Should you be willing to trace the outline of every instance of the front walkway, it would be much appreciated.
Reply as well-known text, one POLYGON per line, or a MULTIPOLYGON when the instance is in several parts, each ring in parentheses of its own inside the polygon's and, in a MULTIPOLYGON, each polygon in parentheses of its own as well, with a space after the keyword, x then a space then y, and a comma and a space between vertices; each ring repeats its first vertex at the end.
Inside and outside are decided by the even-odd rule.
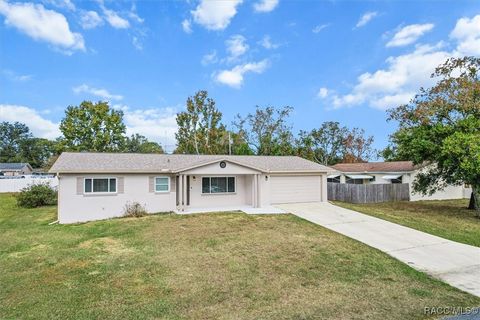
POLYGON ((297 203, 295 204, 285 204, 277 206, 282 209, 314 223, 359 241, 384 252, 418 270, 424 272, 453 286, 480 297, 480 248, 455 242, 357 212, 339 207, 328 203, 297 203))

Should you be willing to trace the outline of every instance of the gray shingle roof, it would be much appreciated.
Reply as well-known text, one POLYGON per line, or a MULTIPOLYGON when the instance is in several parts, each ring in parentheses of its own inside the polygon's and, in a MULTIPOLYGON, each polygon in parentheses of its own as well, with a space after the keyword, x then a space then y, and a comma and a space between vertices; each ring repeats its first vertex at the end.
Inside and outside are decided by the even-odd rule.
POLYGON ((0 163, 0 170, 22 170, 25 166, 29 166, 29 164, 27 163, 0 163))
POLYGON ((329 172, 333 170, 327 167, 296 156, 239 156, 217 155, 194 155, 172 154, 147 154, 125 153, 81 153, 63 152, 49 171, 55 173, 109 173, 120 172, 124 173, 145 172, 176 172, 222 160, 230 161, 245 166, 258 169, 263 172, 329 172))
POLYGON ((380 162, 358 163, 340 163, 331 167, 339 171, 346 172, 398 172, 413 171, 415 168, 412 161, 393 161, 389 162, 380 162))

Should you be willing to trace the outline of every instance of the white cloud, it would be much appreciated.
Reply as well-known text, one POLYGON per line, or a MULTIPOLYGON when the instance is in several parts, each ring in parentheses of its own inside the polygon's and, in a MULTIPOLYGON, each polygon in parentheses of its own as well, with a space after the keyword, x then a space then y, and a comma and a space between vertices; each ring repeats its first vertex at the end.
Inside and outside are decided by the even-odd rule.
MULTIPOLYGON (((127 128, 127 134, 130 135, 136 133, 146 136, 149 140, 157 142, 167 146, 167 150, 171 152, 175 144, 175 132, 177 131, 176 116, 176 110, 173 108, 159 108, 137 109, 132 109, 126 106, 115 105, 111 108, 119 109, 124 112, 124 122, 127 128)), ((34 109, 24 106, 0 104, 0 121, 17 122, 25 123, 36 137, 54 139, 60 136, 59 124, 47 119, 43 118, 42 114, 49 114, 45 112, 40 113, 34 109)))
POLYGON ((190 20, 186 19, 182 21, 182 28, 184 32, 188 34, 192 33, 191 23, 190 20))
POLYGON ((442 49, 442 43, 435 46, 424 45, 416 47, 414 51, 410 53, 394 57, 389 57, 386 61, 387 67, 372 73, 367 72, 360 75, 357 79, 357 83, 349 94, 341 95, 332 95, 332 103, 334 108, 349 106, 353 106, 365 103, 374 108, 385 109, 397 106, 404 103, 408 103, 421 86, 426 87, 432 85, 434 80, 430 78, 430 75, 437 66, 445 61, 451 55, 442 49))
POLYGON ((80 23, 83 29, 92 29, 97 27, 103 25, 103 20, 100 16, 96 11, 85 11, 81 13, 80 18, 80 23))
POLYGON ((229 54, 228 60, 232 61, 235 60, 239 57, 246 53, 249 48, 249 46, 246 42, 246 38, 244 36, 240 35, 234 35, 229 38, 229 39, 225 41, 226 49, 229 54))
POLYGON ((9 70, 5 69, 4 71, 3 69, 3 74, 9 79, 13 81, 19 82, 23 82, 31 80, 33 76, 29 74, 19 74, 11 70, 9 70))
POLYGON ((133 36, 132 39, 132 45, 138 50, 143 50, 143 44, 139 37, 135 36, 133 36))
POLYGON ((176 110, 173 108, 155 108, 130 110, 130 108, 124 106, 120 108, 124 111, 124 121, 127 128, 127 134, 130 135, 136 133, 146 136, 150 140, 160 143, 164 146, 167 145, 167 150, 165 151, 171 152, 176 142, 175 137, 175 132, 177 131, 176 114, 176 110))
MULTIPOLYGON (((113 28, 120 29, 126 29, 130 27, 130 22, 126 19, 121 17, 116 11, 106 8, 105 3, 104 5, 104 0, 97 0, 102 11, 105 19, 113 28)), ((135 8, 134 5, 130 11, 130 14, 132 14, 136 15, 135 10, 134 12, 135 8)), ((140 21, 143 22, 143 20, 140 21)), ((137 17, 140 19, 138 16, 137 17)))
POLYGON ((85 93, 102 98, 108 100, 122 100, 124 96, 112 94, 105 89, 94 88, 89 86, 85 84, 83 84, 73 88, 72 89, 76 94, 85 93))
POLYGON ((326 28, 331 24, 320 24, 322 25, 318 25, 314 28, 312 30, 313 33, 318 33, 322 31, 322 30, 326 28))
POLYGON ((59 8, 66 9, 71 11, 75 11, 76 9, 75 5, 74 4, 71 0, 43 0, 44 3, 52 5, 59 8))
POLYGON ((393 37, 386 45, 388 47, 395 47, 408 45, 413 43, 416 41, 427 32, 432 30, 434 28, 434 24, 429 23, 425 24, 415 24, 409 25, 404 27, 396 33, 393 37))
POLYGON ((201 25, 209 30, 222 30, 226 28, 230 23, 231 19, 236 15, 237 11, 237 6, 241 4, 243 0, 231 0, 227 1, 221 0, 201 0, 201 1, 194 11, 190 11, 195 22, 201 25))
POLYGON ((0 104, 0 121, 14 122, 17 121, 26 124, 30 129, 34 136, 44 138, 50 139, 54 139, 60 135, 58 124, 51 121, 43 118, 37 111, 31 108, 23 106, 16 105, 0 104))
POLYGON ((0 0, 0 14, 5 15, 5 24, 14 27, 36 40, 43 41, 63 50, 67 53, 71 53, 73 49, 85 51, 85 46, 83 37, 80 33, 71 32, 69 25, 65 16, 58 12, 51 10, 45 9, 43 5, 39 4, 25 3, 15 3, 11 4, 3 0, 0 0))
POLYGON ((135 2, 133 2, 130 10, 127 14, 130 19, 137 22, 138 23, 143 23, 145 20, 138 15, 136 10, 136 6, 135 2))
POLYGON ((265 35, 261 41, 260 40, 259 44, 266 49, 276 49, 281 45, 277 43, 273 43, 269 35, 265 35))
POLYGON ((126 29, 130 27, 130 25, 129 21, 119 16, 117 12, 114 11, 109 9, 103 8, 103 12, 105 16, 105 18, 112 27, 118 29, 126 29))
POLYGON ((465 17, 458 20, 450 35, 453 43, 440 42, 435 45, 417 45, 413 51, 402 55, 389 57, 386 61, 387 66, 372 73, 367 72, 360 75, 352 89, 346 94, 338 94, 329 89, 328 100, 334 108, 353 106, 363 104, 380 109, 385 109, 408 103, 422 87, 431 87, 437 80, 430 77, 436 67, 442 64, 450 57, 461 57, 467 55, 480 55, 480 14, 472 18, 465 17), (452 46, 452 50, 445 49, 452 46))
POLYGON ((260 74, 264 72, 269 65, 269 61, 267 59, 257 62, 246 63, 241 65, 236 66, 230 70, 223 70, 216 74, 215 79, 218 82, 234 88, 240 88, 244 81, 244 75, 249 72, 257 73, 260 74))
POLYGON ((458 20, 455 27, 451 33, 449 37, 458 41, 457 50, 458 55, 480 55, 480 15, 477 15, 471 19, 467 18, 462 18, 458 20))
POLYGON ((210 53, 206 54, 202 57, 201 64, 205 66, 211 64, 216 63, 218 60, 217 56, 217 52, 215 50, 210 53))
POLYGON ((253 7, 255 12, 262 12, 260 13, 270 12, 274 10, 277 6, 279 2, 279 0, 260 0, 259 2, 255 3, 254 3, 253 7))
POLYGON ((378 12, 366 12, 366 13, 362 15, 356 25, 356 28, 362 27, 369 23, 372 19, 378 15, 378 12))
POLYGON ((317 97, 322 98, 322 99, 327 97, 329 93, 329 90, 327 88, 323 87, 321 88, 320 88, 317 94, 317 97))

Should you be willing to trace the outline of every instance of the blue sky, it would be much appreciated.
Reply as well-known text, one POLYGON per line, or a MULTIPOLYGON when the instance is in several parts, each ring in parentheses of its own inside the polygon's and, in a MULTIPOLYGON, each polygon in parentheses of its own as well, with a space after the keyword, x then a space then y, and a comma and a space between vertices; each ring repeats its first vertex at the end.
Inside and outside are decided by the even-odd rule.
POLYGON ((137 132, 165 145, 171 150, 174 143, 175 113, 182 110, 187 97, 200 89, 206 89, 224 115, 224 122, 230 124, 235 114, 252 112, 256 105, 292 106, 296 109, 290 120, 295 131, 316 128, 323 122, 334 120, 350 127, 360 127, 375 136, 377 149, 386 146, 389 134, 395 130, 395 124, 386 122, 386 109, 408 101, 420 86, 432 85, 429 75, 435 66, 451 56, 480 55, 480 1, 299 1, 266 0, 244 1, 105 1, 48 0, 32 2, 19 2, 0 0, 0 121, 21 121, 27 124, 36 135, 51 138, 59 135, 58 124, 67 105, 77 105, 83 100, 109 100, 112 106, 123 110, 129 133, 137 132))

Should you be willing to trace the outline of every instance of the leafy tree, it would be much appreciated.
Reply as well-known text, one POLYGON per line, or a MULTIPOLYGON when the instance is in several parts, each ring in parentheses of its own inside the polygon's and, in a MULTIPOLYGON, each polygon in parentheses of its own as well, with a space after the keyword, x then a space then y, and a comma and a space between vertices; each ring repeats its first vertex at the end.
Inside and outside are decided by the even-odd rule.
POLYGON ((449 184, 457 185, 464 184, 470 184, 473 190, 474 206, 480 218, 480 58, 470 57, 448 59, 444 64, 436 68, 431 78, 438 78, 438 82, 432 87, 428 89, 420 88, 420 93, 408 104, 400 106, 390 111, 389 120, 398 120, 400 129, 392 135, 391 140, 397 157, 413 160, 414 164, 426 164, 423 171, 419 174, 413 184, 414 190, 423 194, 429 194, 442 189, 449 184))
POLYGON ((65 150, 78 151, 95 151, 99 152, 116 151, 120 151, 126 138, 124 136, 126 128, 123 122, 123 111, 111 109, 107 102, 103 102, 93 103, 89 101, 84 101, 78 106, 69 106, 65 112, 65 117, 60 124, 60 129, 63 135, 62 145, 65 150))
POLYGON ((373 136, 366 136, 364 129, 354 128, 348 132, 343 142, 344 146, 344 153, 343 162, 350 163, 362 162, 366 162, 372 159, 377 153, 373 146, 374 140, 373 136))
POLYGON ((324 122, 319 129, 314 129, 310 132, 300 131, 297 141, 297 151, 300 156, 315 161, 324 165, 332 165, 341 161, 344 156, 345 150, 345 143, 349 133, 348 129, 337 122, 324 122))
POLYGON ((243 135, 246 141, 255 154, 260 155, 289 155, 294 154, 293 140, 293 136, 291 132, 291 127, 287 123, 287 119, 294 108, 287 106, 281 109, 277 109, 271 106, 264 108, 257 106, 255 113, 249 114, 243 118, 238 114, 233 124, 238 130, 239 134, 243 135))
POLYGON ((164 153, 163 149, 158 143, 150 141, 144 136, 139 134, 132 134, 131 137, 127 137, 125 141, 124 148, 124 152, 133 153, 164 153))
POLYGON ((49 158, 56 153, 56 149, 55 142, 47 139, 33 137, 33 136, 29 129, 25 124, 17 122, 13 123, 3 122, 0 125, 0 162, 27 162, 35 168, 43 167, 49 158))
POLYGON ((247 142, 243 133, 241 132, 227 131, 229 132, 230 136, 231 148, 230 146, 232 156, 233 155, 252 155, 254 154, 247 142))
POLYGON ((176 153, 199 154, 226 154, 228 151, 228 134, 225 126, 221 123, 222 113, 216 107, 215 101, 209 97, 207 91, 199 91, 192 97, 188 97, 186 104, 186 111, 178 113, 176 119, 178 127, 178 131, 175 135, 177 140, 177 146, 176 153))
POLYGON ((17 122, 13 123, 5 122, 0 122, 0 162, 22 162, 21 150, 23 145, 25 145, 33 137, 29 129, 25 124, 17 122))
POLYGON ((56 143, 57 142, 42 138, 32 138, 27 140, 26 140, 21 143, 21 162, 27 162, 34 168, 43 168, 51 157, 57 154, 56 151, 56 143))

